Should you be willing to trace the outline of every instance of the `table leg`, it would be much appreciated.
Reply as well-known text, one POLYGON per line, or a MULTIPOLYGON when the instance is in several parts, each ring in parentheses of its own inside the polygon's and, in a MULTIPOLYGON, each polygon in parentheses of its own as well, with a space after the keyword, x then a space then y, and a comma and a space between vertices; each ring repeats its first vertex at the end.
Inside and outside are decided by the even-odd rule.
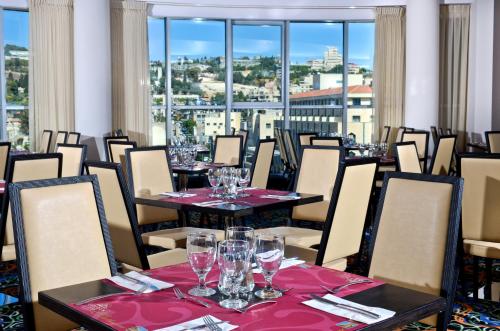
POLYGON ((478 281, 479 273, 478 271, 479 267, 479 257, 475 256, 473 256, 473 276, 472 274, 473 280, 473 298, 476 302, 478 300, 479 280, 478 281))
POLYGON ((485 269, 486 275, 486 281, 484 293, 484 299, 489 300, 491 300, 492 296, 492 259, 488 258, 485 258, 485 260, 486 266, 485 264, 486 271, 485 269))
POLYGON ((188 187, 188 174, 179 174, 179 190, 182 191, 187 191, 188 187))

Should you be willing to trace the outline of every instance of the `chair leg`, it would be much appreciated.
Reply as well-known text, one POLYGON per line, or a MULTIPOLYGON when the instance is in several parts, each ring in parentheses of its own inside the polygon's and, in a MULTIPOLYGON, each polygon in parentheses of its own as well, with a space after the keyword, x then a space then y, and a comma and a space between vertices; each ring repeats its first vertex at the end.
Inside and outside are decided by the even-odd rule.
POLYGON ((486 276, 486 282, 484 294, 484 299, 489 300, 493 299, 492 298, 492 259, 488 258, 485 258, 486 276))
POLYGON ((479 257, 475 256, 473 256, 473 298, 476 302, 478 300, 479 280, 479 275, 478 271, 479 265, 479 257))

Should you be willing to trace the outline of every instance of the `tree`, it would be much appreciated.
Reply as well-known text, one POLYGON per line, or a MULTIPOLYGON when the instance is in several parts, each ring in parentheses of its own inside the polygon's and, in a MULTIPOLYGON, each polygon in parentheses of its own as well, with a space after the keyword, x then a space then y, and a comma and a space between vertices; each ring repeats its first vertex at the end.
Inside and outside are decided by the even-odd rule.
POLYGON ((341 64, 337 65, 331 69, 326 72, 328 73, 333 73, 342 74, 343 72, 343 65, 339 65, 341 64))
POLYGON ((182 129, 183 133, 192 135, 194 132, 194 127, 196 126, 196 122, 194 120, 190 119, 186 120, 185 119, 182 123, 182 129))
POLYGON ((225 94, 223 93, 216 93, 211 99, 212 104, 219 105, 223 105, 225 102, 225 94))

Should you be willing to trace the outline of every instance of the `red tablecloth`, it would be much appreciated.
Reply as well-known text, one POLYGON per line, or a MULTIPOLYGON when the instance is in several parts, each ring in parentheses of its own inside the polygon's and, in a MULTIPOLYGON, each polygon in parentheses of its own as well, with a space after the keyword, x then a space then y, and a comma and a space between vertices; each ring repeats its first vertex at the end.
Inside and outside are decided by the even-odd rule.
MULTIPOLYGON (((315 266, 306 269, 298 266, 294 266, 286 269, 280 270, 274 278, 273 285, 282 288, 293 288, 278 299, 278 303, 256 307, 242 314, 222 308, 218 304, 205 299, 213 304, 210 309, 182 300, 177 299, 171 289, 135 296, 113 296, 81 306, 71 305, 77 310, 118 330, 124 330, 130 327, 139 326, 152 330, 174 325, 210 314, 222 320, 226 320, 244 330, 343 330, 338 324, 347 319, 337 316, 306 306, 300 302, 307 300, 309 293, 326 294, 318 285, 323 285, 332 287, 341 285, 353 278, 365 278, 356 275, 315 266)), ((151 271, 151 277, 173 283, 182 290, 186 292, 198 282, 189 265, 185 264, 155 269, 151 271)), ((349 287, 337 294, 341 297, 371 288, 383 283, 379 281, 367 284, 360 284, 349 287)), ((219 273, 216 264, 208 276, 207 281, 218 279, 219 273)), ((256 283, 263 282, 262 275, 254 274, 256 283)), ((355 330, 361 328, 365 325, 357 322, 357 326, 348 330, 355 330)), ((216 287, 216 282, 208 285, 216 287)))
POLYGON ((6 182, 2 180, 0 182, 0 194, 3 194, 5 192, 5 188, 6 182))

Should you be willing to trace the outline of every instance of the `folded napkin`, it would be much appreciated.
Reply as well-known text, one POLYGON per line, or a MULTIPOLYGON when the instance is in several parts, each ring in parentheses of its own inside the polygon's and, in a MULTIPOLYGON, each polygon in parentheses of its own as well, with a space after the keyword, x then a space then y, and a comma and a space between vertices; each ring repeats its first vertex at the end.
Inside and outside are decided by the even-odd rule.
POLYGON ((279 200, 296 200, 302 198, 299 196, 279 195, 273 195, 270 194, 266 195, 261 195, 260 198, 274 199, 279 200))
POLYGON ((362 305, 340 298, 330 294, 326 294, 323 298, 334 302, 348 305, 354 307, 363 309, 380 315, 380 318, 371 318, 355 312, 348 310, 315 300, 310 300, 302 302, 304 304, 317 309, 339 316, 343 317, 363 323, 368 324, 373 324, 382 321, 391 317, 395 315, 395 312, 381 308, 362 305))
POLYGON ((135 291, 137 291, 143 287, 145 283, 151 286, 142 293, 149 293, 160 290, 172 287, 175 285, 173 284, 156 279, 147 276, 139 273, 135 271, 132 271, 125 274, 125 276, 117 275, 112 277, 106 278, 109 280, 122 287, 135 291), (136 282, 131 279, 137 280, 136 282), (127 278, 132 278, 128 280, 127 278))
POLYGON ((257 187, 247 187, 244 189, 240 187, 236 190, 238 191, 242 191, 253 190, 260 189, 257 187))
MULTIPOLYGON (((305 263, 305 261, 303 260, 295 259, 291 258, 293 259, 283 259, 280 266, 279 270, 285 269, 293 266, 298 265, 305 263)), ((253 269, 253 273, 258 273, 256 274, 262 273, 262 270, 256 265, 257 266, 253 269)))
MULTIPOLYGON (((154 331, 179 331, 191 329, 203 331, 201 330, 209 330, 209 328, 207 327, 202 328, 205 324, 202 317, 196 319, 178 324, 177 325, 159 329, 154 331)), ((232 325, 226 322, 216 325, 224 331, 232 330, 238 328, 238 326, 232 325)), ((215 323, 221 322, 221 320, 213 316, 209 315, 215 323)))
POLYGON ((221 200, 215 200, 213 201, 208 201, 197 203, 192 203, 193 205, 203 207, 217 206, 218 205, 229 203, 229 202, 221 200))
POLYGON ((182 198, 193 197, 197 195, 198 194, 193 193, 177 192, 162 192, 164 193, 160 193, 160 195, 168 196, 169 197, 182 198))

